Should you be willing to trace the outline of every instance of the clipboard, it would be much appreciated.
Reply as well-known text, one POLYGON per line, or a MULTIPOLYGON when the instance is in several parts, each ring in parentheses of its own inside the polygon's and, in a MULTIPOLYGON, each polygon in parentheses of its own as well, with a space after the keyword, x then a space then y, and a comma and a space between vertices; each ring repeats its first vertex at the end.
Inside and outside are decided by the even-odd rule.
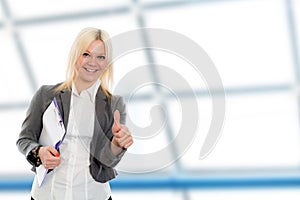
MULTIPOLYGON (((58 151, 60 144, 61 144, 66 132, 65 129, 60 111, 55 96, 51 103, 46 110, 43 115, 43 127, 39 140, 39 144, 43 145, 44 146, 54 146, 58 151)), ((38 182, 39 187, 41 187, 44 181, 49 170, 47 169, 42 165, 40 165, 40 166, 36 168, 36 174, 38 182)))

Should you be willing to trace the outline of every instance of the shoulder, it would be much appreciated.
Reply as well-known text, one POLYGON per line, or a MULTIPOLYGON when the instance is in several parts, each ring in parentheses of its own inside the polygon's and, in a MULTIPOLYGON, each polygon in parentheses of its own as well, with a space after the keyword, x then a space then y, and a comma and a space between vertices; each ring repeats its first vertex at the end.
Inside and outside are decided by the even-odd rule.
POLYGON ((124 107, 125 105, 124 98, 122 96, 118 95, 112 95, 111 98, 111 104, 112 108, 117 108, 124 107))
POLYGON ((119 95, 112 95, 111 98, 112 105, 114 103, 123 102, 124 103, 123 97, 119 95))
POLYGON ((34 95, 32 99, 32 103, 38 104, 42 105, 47 104, 52 101, 49 101, 54 97, 56 93, 56 89, 59 84, 55 84, 57 85, 43 85, 39 87, 39 88, 34 95))
POLYGON ((61 83, 54 85, 44 85, 40 86, 36 93, 37 96, 45 97, 49 96, 50 97, 55 95, 55 93, 57 93, 56 89, 60 84, 61 83))
POLYGON ((38 92, 47 93, 51 92, 55 93, 56 89, 61 83, 57 83, 59 84, 51 85, 44 85, 40 86, 40 89, 39 87, 38 92))
POLYGON ((119 110, 121 112, 119 113, 124 113, 125 115, 126 111, 126 105, 123 97, 118 95, 112 95, 111 98, 111 108, 114 113, 115 110, 119 110))

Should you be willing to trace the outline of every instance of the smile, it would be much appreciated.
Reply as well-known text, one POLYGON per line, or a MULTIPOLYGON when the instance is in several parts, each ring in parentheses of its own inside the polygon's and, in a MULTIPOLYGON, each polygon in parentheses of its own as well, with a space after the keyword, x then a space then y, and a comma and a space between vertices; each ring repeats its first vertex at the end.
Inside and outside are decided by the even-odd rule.
POLYGON ((84 67, 85 70, 89 72, 93 72, 92 73, 99 71, 96 69, 92 69, 84 67))

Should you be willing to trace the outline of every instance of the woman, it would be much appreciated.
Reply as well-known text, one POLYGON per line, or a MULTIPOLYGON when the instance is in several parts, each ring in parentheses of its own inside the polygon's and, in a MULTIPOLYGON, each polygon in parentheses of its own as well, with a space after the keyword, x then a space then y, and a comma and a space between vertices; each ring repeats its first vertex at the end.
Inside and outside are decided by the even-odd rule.
POLYGON ((111 199, 111 191, 108 181, 114 178, 117 174, 114 168, 118 163, 124 154, 127 148, 132 145, 133 140, 129 130, 125 125, 126 112, 123 100, 120 96, 112 95, 108 89, 108 85, 111 81, 112 77, 112 49, 108 34, 104 30, 100 30, 95 28, 85 28, 79 34, 75 40, 70 51, 67 72, 67 77, 65 82, 52 86, 42 86, 33 97, 23 123, 21 132, 17 141, 17 145, 19 149, 33 166, 32 170, 35 171, 39 165, 43 165, 46 169, 50 170, 43 183, 39 188, 36 176, 34 180, 31 191, 32 199, 38 200, 55 199, 61 200, 65 199, 80 200, 86 199, 97 200, 104 200, 111 199), (39 139, 43 126, 43 114, 54 98, 56 99, 59 110, 62 117, 66 133, 62 142, 58 150, 52 146, 43 146, 39 143, 39 139))

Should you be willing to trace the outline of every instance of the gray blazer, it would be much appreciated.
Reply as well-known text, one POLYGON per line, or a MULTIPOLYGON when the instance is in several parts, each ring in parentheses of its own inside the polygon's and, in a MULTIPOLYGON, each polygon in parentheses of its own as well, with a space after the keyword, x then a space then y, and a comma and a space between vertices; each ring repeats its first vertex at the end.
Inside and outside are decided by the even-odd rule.
MULTIPOLYGON (((112 96, 110 100, 105 96, 100 86, 96 94, 95 109, 95 115, 94 132, 90 146, 90 172, 92 176, 96 181, 104 183, 116 177, 117 173, 114 168, 120 161, 126 150, 124 148, 121 153, 116 156, 112 154, 110 146, 113 135, 111 129, 113 122, 113 113, 116 109, 120 111, 120 122, 125 125, 126 113, 126 108, 122 97, 118 96, 112 96)), ((55 96, 62 116, 66 131, 67 129, 70 106, 71 92, 66 89, 59 92, 55 92, 55 89, 58 85, 43 86, 36 92, 31 101, 24 120, 19 137, 16 143, 20 152, 24 154, 29 162, 33 165, 32 171, 35 171, 35 165, 32 159, 31 151, 38 145, 39 137, 41 133, 43 126, 42 122, 43 114, 52 101, 55 96)))

